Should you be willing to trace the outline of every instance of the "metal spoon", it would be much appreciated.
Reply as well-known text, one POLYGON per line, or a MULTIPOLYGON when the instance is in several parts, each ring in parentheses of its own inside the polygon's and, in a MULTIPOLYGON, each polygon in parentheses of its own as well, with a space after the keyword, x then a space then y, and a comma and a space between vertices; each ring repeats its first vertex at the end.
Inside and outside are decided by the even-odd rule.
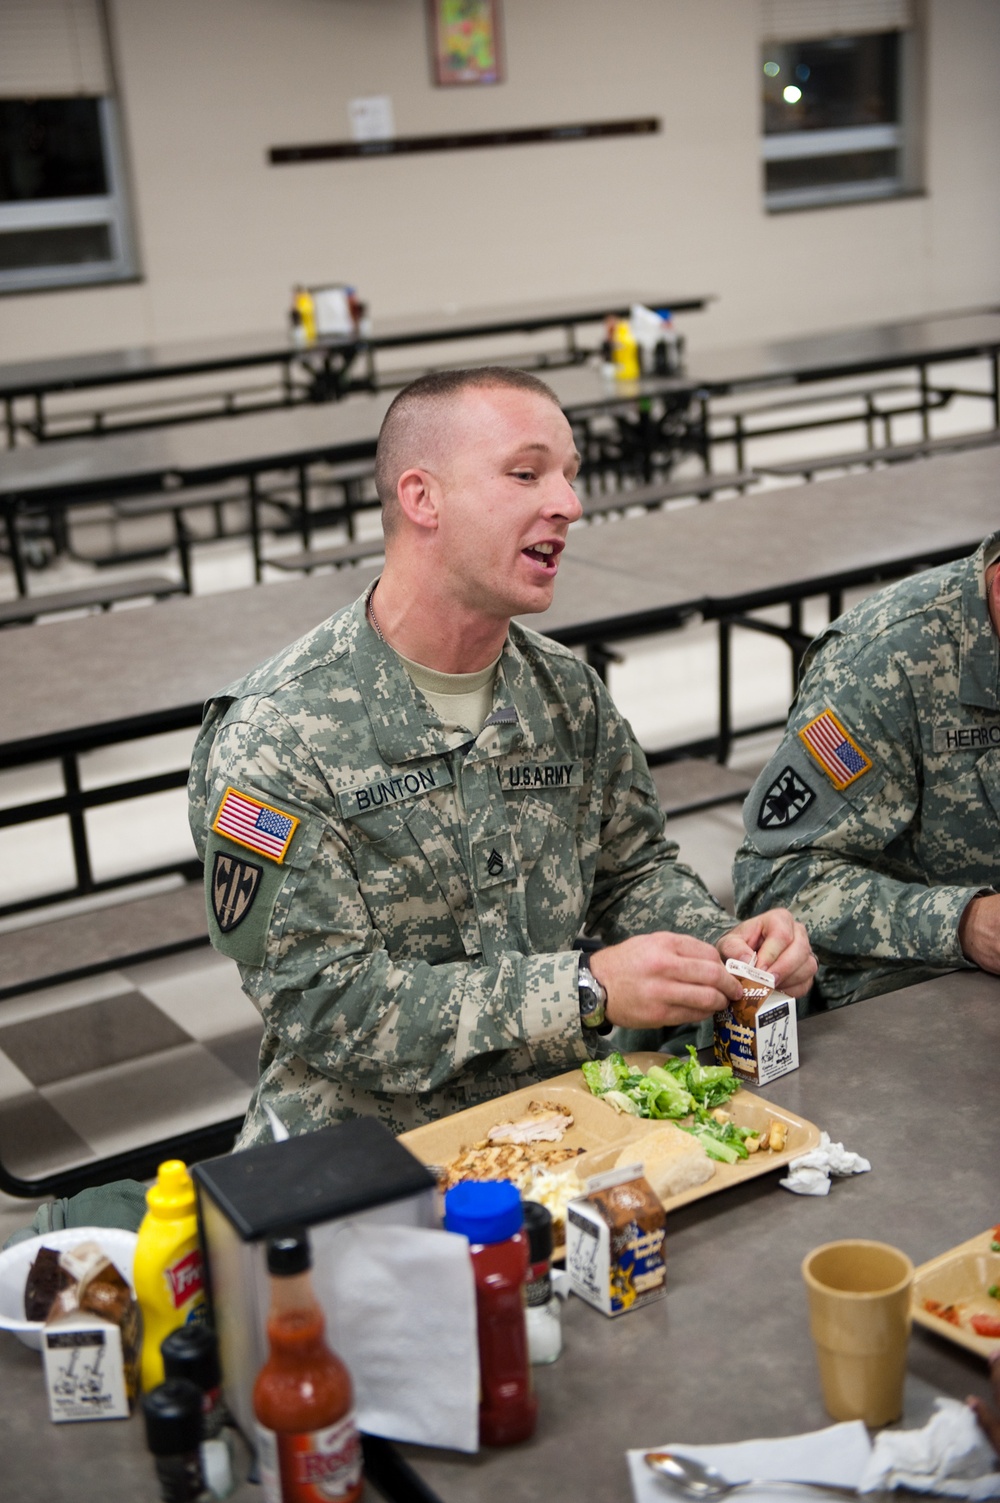
POLYGON ((704 1503, 724 1498, 738 1489, 757 1487, 778 1488, 808 1488, 845 1497, 857 1497, 857 1489, 832 1484, 810 1481, 751 1479, 732 1482, 715 1468, 693 1457, 670 1451, 649 1451, 643 1456, 647 1466, 667 1481, 675 1492, 687 1498, 704 1500, 704 1503))

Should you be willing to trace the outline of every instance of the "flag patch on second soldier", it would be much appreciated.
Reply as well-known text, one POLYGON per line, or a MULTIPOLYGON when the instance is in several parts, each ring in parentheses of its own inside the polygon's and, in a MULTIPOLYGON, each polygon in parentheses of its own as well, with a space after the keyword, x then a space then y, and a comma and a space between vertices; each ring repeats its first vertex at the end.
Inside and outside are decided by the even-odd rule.
POLYGON ((872 768, 873 763, 852 738, 830 709, 827 709, 799 731, 799 737, 838 790, 844 789, 872 768))
POLYGON ((790 766, 785 768, 764 795, 758 815, 758 826, 762 829, 774 829, 792 825, 815 800, 816 794, 790 766))

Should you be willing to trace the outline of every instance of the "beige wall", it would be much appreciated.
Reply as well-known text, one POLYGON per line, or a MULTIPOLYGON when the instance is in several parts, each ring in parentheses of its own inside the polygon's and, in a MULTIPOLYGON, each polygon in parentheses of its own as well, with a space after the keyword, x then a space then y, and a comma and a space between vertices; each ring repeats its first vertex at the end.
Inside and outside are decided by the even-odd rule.
POLYGON ((995 0, 927 0, 926 195, 890 202, 767 217, 761 208, 757 86, 759 6, 749 0, 504 0, 508 81, 497 87, 437 89, 430 82, 421 0, 110 0, 143 279, 132 285, 0 298, 0 359, 273 327, 283 320, 292 281, 353 280, 378 314, 639 286, 664 295, 712 291, 720 301, 687 325, 688 339, 706 346, 1000 301, 1000 4, 995 0), (664 123, 658 136, 271 168, 265 162, 270 145, 348 138, 347 100, 379 92, 391 95, 399 134, 560 123, 655 113, 664 123))

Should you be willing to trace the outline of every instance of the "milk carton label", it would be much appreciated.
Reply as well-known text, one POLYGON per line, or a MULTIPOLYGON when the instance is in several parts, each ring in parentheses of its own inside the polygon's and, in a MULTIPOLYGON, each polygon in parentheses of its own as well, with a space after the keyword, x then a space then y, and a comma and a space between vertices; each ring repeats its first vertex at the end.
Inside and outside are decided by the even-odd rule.
POLYGON ((95 1317, 80 1317, 42 1330, 42 1346, 50 1414, 54 1423, 85 1420, 127 1418, 130 1412, 124 1377, 121 1331, 117 1326, 95 1317))
POLYGON ((744 996, 714 1016, 714 1053, 717 1062, 730 1065, 735 1075, 748 1082, 763 1085, 799 1067, 795 1002, 784 993, 773 991, 775 978, 772 974, 741 962, 730 960, 725 963, 728 971, 740 978, 744 996))

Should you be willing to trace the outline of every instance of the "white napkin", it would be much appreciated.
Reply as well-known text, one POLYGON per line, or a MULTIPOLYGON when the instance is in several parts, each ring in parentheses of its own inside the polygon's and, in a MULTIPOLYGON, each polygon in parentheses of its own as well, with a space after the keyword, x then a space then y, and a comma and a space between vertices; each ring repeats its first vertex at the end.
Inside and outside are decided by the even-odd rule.
POLYGON ((360 1430, 386 1438, 475 1452, 478 1446, 479 1373, 474 1280, 467 1238, 446 1231, 349 1221, 338 1224, 313 1272, 317 1291, 327 1315, 330 1343, 347 1365, 354 1383, 357 1419, 360 1430))
MULTIPOLYGON (((768 1480, 786 1479, 825 1482, 848 1487, 856 1487, 871 1456, 871 1444, 866 1427, 860 1420, 834 1425, 816 1432, 768 1440, 757 1440, 731 1444, 702 1446, 672 1443, 668 1446, 627 1451, 627 1455, 635 1503, 665 1503, 672 1494, 644 1462, 645 1451, 651 1449, 672 1449, 711 1464, 733 1482, 753 1477, 768 1480)), ((817 1494, 804 1488, 799 1494, 782 1487, 780 1497, 790 1502, 799 1497, 803 1503, 817 1503, 817 1494)))
POLYGON ((859 1484, 859 1492, 905 1487, 917 1491, 968 1499, 1000 1498, 1000 1471, 996 1470, 997 1460, 971 1409, 966 1404, 941 1396, 936 1401, 936 1412, 922 1430, 882 1431, 876 1438, 873 1451, 859 1484))
POLYGON ((788 1175, 779 1181, 780 1185, 794 1193, 808 1195, 826 1195, 830 1192, 831 1175, 843 1176, 871 1171, 870 1162, 859 1155, 848 1151, 839 1143, 832 1143, 828 1134, 824 1131, 816 1148, 790 1162, 788 1175))

